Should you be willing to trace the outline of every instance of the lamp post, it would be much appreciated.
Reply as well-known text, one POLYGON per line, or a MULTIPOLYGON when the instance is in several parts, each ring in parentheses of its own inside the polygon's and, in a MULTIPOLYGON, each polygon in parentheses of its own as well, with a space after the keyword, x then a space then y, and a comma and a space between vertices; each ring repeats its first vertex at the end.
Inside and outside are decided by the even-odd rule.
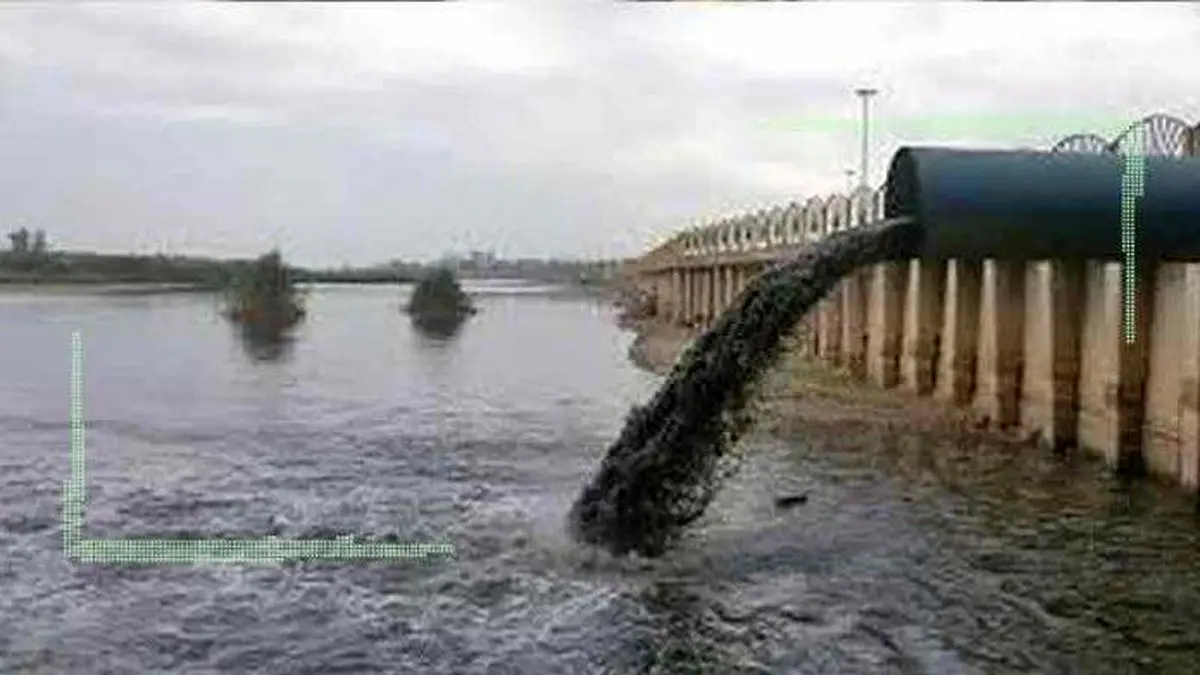
POLYGON ((852 192, 854 185, 853 181, 856 171, 848 168, 844 170, 847 180, 847 193, 852 192))
POLYGON ((862 104, 862 118, 859 180, 862 187, 868 187, 869 175, 868 153, 869 149, 869 102, 871 97, 878 93, 878 89, 870 88, 857 88, 854 93, 860 97, 862 104))

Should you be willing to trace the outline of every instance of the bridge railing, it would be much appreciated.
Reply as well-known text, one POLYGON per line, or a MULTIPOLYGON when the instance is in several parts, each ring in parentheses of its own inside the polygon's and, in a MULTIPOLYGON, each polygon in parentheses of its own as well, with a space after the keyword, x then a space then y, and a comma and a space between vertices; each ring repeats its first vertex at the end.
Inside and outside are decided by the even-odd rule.
MULTIPOLYGON (((853 228, 883 217, 884 187, 858 188, 846 195, 838 193, 823 198, 812 197, 803 202, 794 200, 787 203, 708 219, 681 232, 643 256, 636 267, 638 271, 651 272, 672 267, 687 259, 724 257, 750 253, 786 252, 847 228, 853 228)), ((1200 124, 1189 123, 1170 115, 1154 114, 1134 122, 1111 140, 1092 134, 1076 134, 1065 137, 1051 147, 1051 151, 1125 154, 1129 149, 1142 147, 1147 155, 1200 156, 1200 124)))

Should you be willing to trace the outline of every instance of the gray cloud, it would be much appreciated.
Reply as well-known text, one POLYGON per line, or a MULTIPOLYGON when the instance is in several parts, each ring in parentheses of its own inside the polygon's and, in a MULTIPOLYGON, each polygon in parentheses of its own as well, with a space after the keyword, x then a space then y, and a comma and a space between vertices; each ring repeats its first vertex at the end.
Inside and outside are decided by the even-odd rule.
POLYGON ((277 243, 297 261, 317 264, 435 256, 450 248, 492 247, 508 255, 628 255, 645 248, 654 237, 722 212, 844 189, 844 168, 857 166, 857 102, 850 91, 862 82, 878 86, 872 180, 881 180, 884 161, 902 141, 1039 146, 1078 130, 1113 131, 1124 122, 1160 110, 1196 119, 1200 18, 1194 8, 1166 5, 977 4, 627 5, 591 2, 524 5, 463 3, 412 6, 248 5, 8 5, 0 8, 0 121, 8 161, 0 176, 0 219, 47 228, 62 246, 247 254, 277 243))

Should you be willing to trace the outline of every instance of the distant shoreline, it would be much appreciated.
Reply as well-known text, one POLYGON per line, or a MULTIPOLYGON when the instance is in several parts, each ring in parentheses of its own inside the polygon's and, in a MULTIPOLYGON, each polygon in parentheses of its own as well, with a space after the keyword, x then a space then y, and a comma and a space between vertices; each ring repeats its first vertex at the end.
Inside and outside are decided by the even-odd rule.
POLYGON ((73 280, 69 281, 57 280, 37 281, 0 279, 0 293, 86 291, 90 293, 109 294, 146 294, 169 293, 218 293, 218 289, 206 285, 186 283, 140 282, 117 282, 101 280, 89 281, 73 280))
MULTIPOLYGON (((122 287, 159 287, 200 292, 205 291, 219 292, 222 288, 214 284, 195 281, 168 281, 140 278, 123 278, 119 275, 109 276, 60 276, 12 275, 0 272, 0 288, 87 287, 107 286, 122 287)), ((373 285, 399 285, 415 283, 414 279, 402 278, 358 277, 310 277, 303 274, 294 279, 296 284, 350 284, 373 285)))
MULTIPOLYGON (((107 295, 137 295, 199 293, 220 294, 223 289, 209 284, 183 282, 131 281, 91 278, 13 279, 0 275, 0 294, 25 292, 56 293, 75 291, 107 295)), ((551 297, 603 298, 609 296, 609 290, 600 285, 574 284, 567 282, 549 282, 533 279, 528 280, 503 278, 499 279, 468 279, 468 294, 490 295, 494 293, 481 289, 471 289, 469 284, 490 281, 513 282, 517 285, 537 288, 541 291, 529 294, 551 297)), ((333 286, 379 286, 383 285, 400 286, 411 285, 416 282, 408 279, 345 278, 337 279, 297 280, 297 286, 304 287, 328 285, 333 286)))

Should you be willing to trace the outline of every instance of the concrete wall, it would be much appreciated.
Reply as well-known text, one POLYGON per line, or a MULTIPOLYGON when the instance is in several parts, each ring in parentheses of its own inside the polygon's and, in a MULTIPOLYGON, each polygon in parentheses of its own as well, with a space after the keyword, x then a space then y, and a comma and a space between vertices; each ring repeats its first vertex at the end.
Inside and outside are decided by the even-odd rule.
MULTIPOLYGON (((1140 272, 1136 306, 1137 341, 1127 345, 1123 335, 1121 268, 1116 263, 1044 261, 1026 263, 954 261, 940 265, 917 261, 876 265, 850 275, 805 319, 797 339, 789 341, 790 357, 814 358, 845 369, 877 387, 898 387, 969 409, 980 422, 1038 441, 1040 448, 1064 450, 1077 447, 1104 457, 1117 470, 1137 474, 1144 470, 1200 490, 1200 264, 1163 264, 1140 272)), ((663 319, 702 328, 716 321, 765 262, 725 263, 677 268, 650 277, 663 319)))

